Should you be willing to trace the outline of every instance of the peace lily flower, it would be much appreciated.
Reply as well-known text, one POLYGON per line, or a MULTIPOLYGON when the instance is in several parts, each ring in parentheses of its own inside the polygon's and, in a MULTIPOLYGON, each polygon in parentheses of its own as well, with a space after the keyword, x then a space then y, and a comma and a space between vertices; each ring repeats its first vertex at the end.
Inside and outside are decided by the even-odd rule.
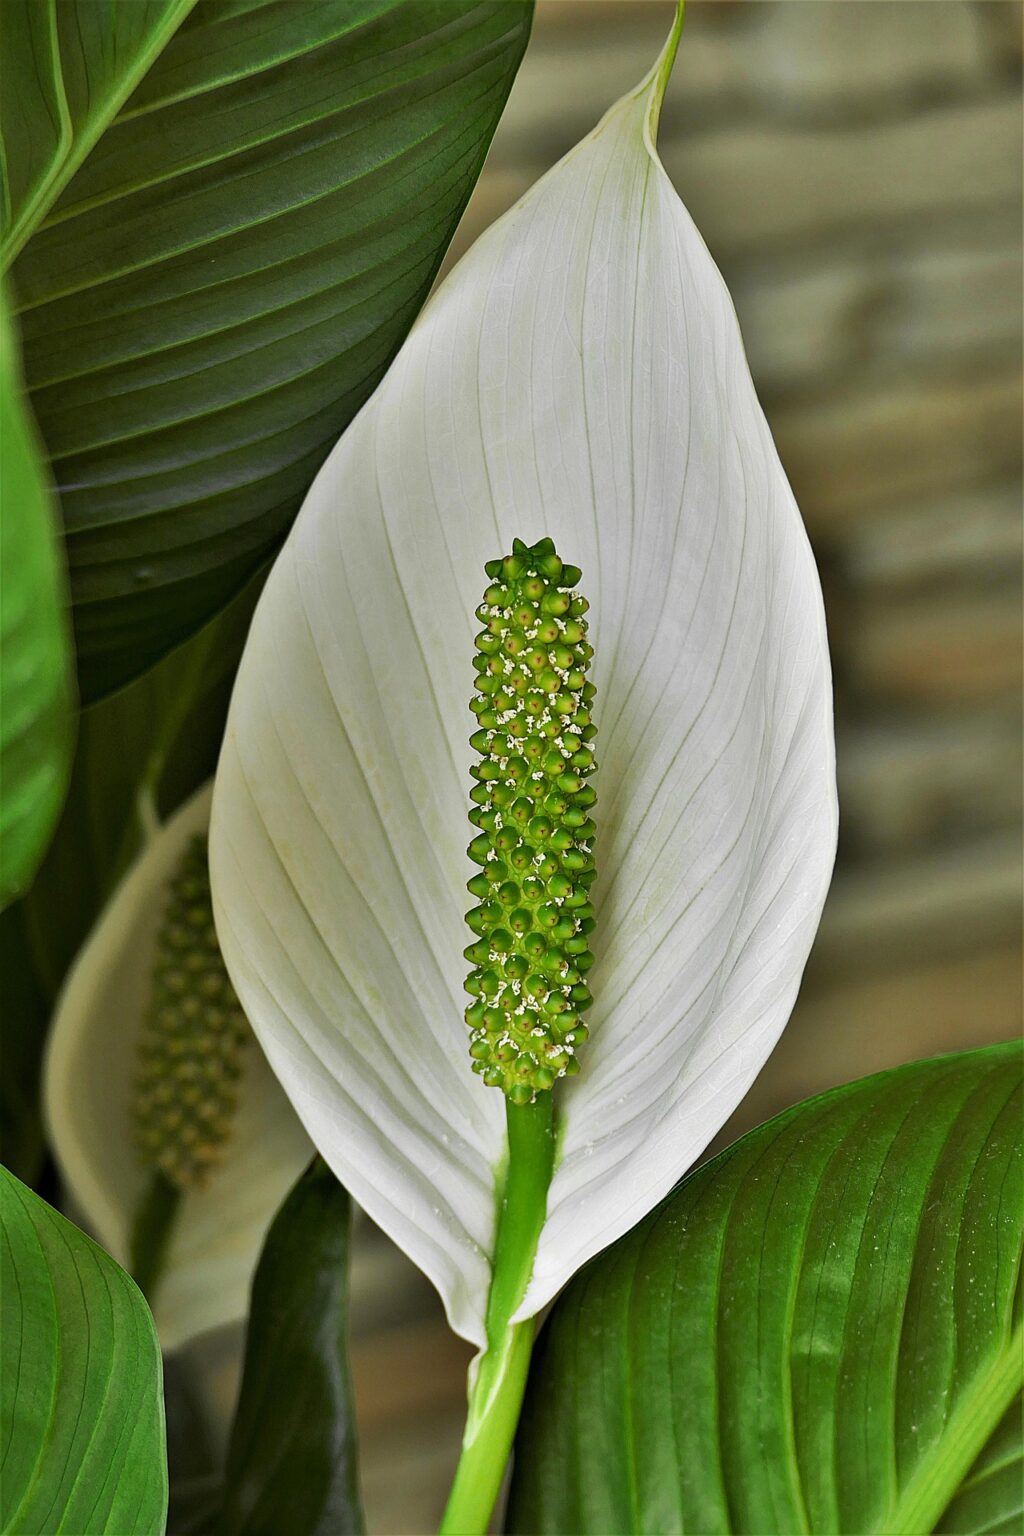
MULTIPOLYGON (((171 1350, 204 1331, 241 1319, 247 1312, 250 1280, 270 1219, 313 1153, 308 1138, 255 1042, 245 1045, 225 981, 219 981, 198 868, 209 819, 212 786, 205 787, 158 830, 117 889, 71 971, 57 1007, 45 1068, 44 1095, 51 1140, 74 1212, 123 1266, 132 1268, 132 1229, 160 1158, 188 1186, 172 1219, 164 1262, 151 1298, 162 1345, 171 1350), (155 1052, 156 1010, 170 1000, 176 1021, 187 1016, 192 1034, 199 1037, 212 1009, 223 1032, 229 1076, 238 1080, 213 1108, 212 1134, 198 1140, 198 1153, 211 1157, 208 1171, 196 1166, 197 1142, 187 1139, 178 1149, 168 1121, 180 1112, 172 1065, 155 1052), (179 998, 172 974, 170 998, 154 996, 154 973, 165 963, 168 938, 198 979, 197 999, 187 987, 179 998), (146 1136, 156 1139, 147 1168, 137 1143, 146 1136), (139 1049, 148 1035, 148 1060, 139 1049)), ((208 1095, 200 1090, 186 1113, 201 1112, 208 1095)))
POLYGON ((656 156, 655 128, 678 37, 678 24, 650 75, 476 244, 425 309, 378 391, 338 444, 316 480, 261 599, 237 683, 215 790, 210 862, 221 948, 249 1018, 312 1140, 355 1198, 434 1281, 454 1331, 494 1353, 487 1303, 505 1268, 500 1244, 519 1138, 543 1101, 555 1114, 547 1169, 534 1141, 540 1211, 520 1282, 506 1288, 512 1326, 535 1316, 584 1262, 633 1226, 686 1171, 742 1098, 788 1020, 830 880, 837 828, 830 676, 820 587, 805 532, 752 386, 732 305, 719 273, 656 156), (547 539, 582 572, 590 611, 598 750, 592 1003, 579 1071, 517 1108, 470 1071, 464 1013, 466 847, 474 642, 486 562, 508 555, 516 537, 532 547, 547 539))

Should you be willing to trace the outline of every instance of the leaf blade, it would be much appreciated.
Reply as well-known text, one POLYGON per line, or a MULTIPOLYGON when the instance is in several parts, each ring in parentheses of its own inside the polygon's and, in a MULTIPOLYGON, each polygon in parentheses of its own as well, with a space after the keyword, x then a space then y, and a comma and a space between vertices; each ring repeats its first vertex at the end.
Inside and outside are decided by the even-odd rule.
POLYGON ((167 1499, 160 1356, 151 1317, 137 1288, 106 1254, 11 1175, 0 1168, 5 1308, 3 1392, 4 1446, 3 1472, 4 1530, 25 1533, 70 1529, 88 1536, 155 1536, 163 1530, 167 1499))
POLYGON ((137 0, 133 5, 104 13, 94 6, 59 7, 14 2, 3 9, 2 50, 10 62, 4 72, 4 109, 0 114, 0 162, 4 167, 4 235, 0 247, 0 267, 8 267, 109 123, 197 0, 137 0))
POLYGON ((0 582, 0 773, 4 782, 0 814, 0 908, 26 889, 44 853, 63 800, 69 773, 72 746, 70 656, 63 569, 52 495, 38 449, 37 435, 22 390, 15 338, 4 295, 0 294, 0 432, 3 448, 0 488, 0 582))
POLYGON ((358 1488, 354 1415, 347 1352, 351 1204, 346 1193, 320 1159, 316 1159, 285 1200, 269 1230, 254 1277, 242 1383, 227 1456, 224 1504, 216 1527, 234 1536, 272 1536, 286 1526, 296 1536, 357 1536, 364 1528, 358 1488))
POLYGON ((963 1483, 964 1514, 973 1463, 983 1481, 986 1440, 1004 1436, 992 1472, 1010 1461, 1015 1447, 1003 1420, 1021 1378, 1020 1335, 1012 1317, 1021 1253, 1019 1118, 1021 1057, 1014 1043, 899 1069, 816 1098, 767 1123, 688 1178, 657 1212, 583 1273, 560 1300, 540 1340, 520 1430, 509 1522, 512 1531, 904 1531, 932 1529, 963 1483), (636 1471, 632 1494, 622 1492, 621 1467, 632 1453, 636 1471), (623 1370, 624 1336, 633 1342, 633 1376, 623 1370), (932 1302, 939 1294, 959 1296, 940 1316, 932 1302), (642 1276, 631 1294, 623 1277, 638 1265, 642 1276), (578 1469, 574 1486, 558 1473, 567 1461, 578 1469), (629 1405, 614 1420, 605 1402, 629 1405), (958 1200, 968 1214, 949 1224, 958 1200))
POLYGON ((62 494, 84 695, 88 700, 127 680, 217 611, 274 549, 329 446, 376 385, 424 298, 473 184, 527 40, 529 1, 335 0, 311 8, 274 0, 241 9, 225 0, 202 0, 180 25, 14 266, 34 405, 62 494))

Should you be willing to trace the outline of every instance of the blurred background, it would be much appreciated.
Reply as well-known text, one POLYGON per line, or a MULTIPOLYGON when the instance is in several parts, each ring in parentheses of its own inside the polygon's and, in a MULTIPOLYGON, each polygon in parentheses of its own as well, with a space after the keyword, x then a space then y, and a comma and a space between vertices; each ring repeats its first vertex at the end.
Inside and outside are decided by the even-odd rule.
MULTIPOLYGON (((773 1057, 711 1150, 806 1095, 904 1061, 1014 1036, 1021 1028, 1021 136, 1022 7, 1017 0, 692 0, 662 119, 661 157, 730 285, 756 385, 801 507, 823 576, 836 686, 841 842, 834 884, 794 1016, 773 1057)), ((449 1333, 432 1287, 365 1218, 359 1221, 352 1281, 353 1362, 369 1529, 395 1536, 436 1528, 462 1436, 468 1347, 449 1333)), ((670 0, 538 0, 532 42, 445 269, 648 70, 672 21, 670 0)), ((28 947, 47 996, 11 997, 44 1035, 51 998, 125 857, 123 824, 157 721, 173 715, 187 647, 82 718, 79 759, 63 824, 29 902, 12 911, 9 993, 23 976, 17 955, 28 947), (103 772, 104 794, 93 795, 91 763, 103 772)), ((241 1329, 206 1338, 168 1364, 169 1411, 177 1477, 201 1485, 212 1470, 194 1412, 223 1440, 237 1387, 241 1329)), ((231 675, 215 668, 162 788, 170 808, 210 772, 231 675)), ((30 1102, 39 1046, 22 1061, 6 1050, 0 1096, 30 1102)), ((249 591, 217 622, 241 644, 255 592, 249 591)), ((45 1157, 37 1123, 24 1130, 29 1157, 45 1157)), ((179 1506, 170 1529, 187 1528, 179 1506)))
MULTIPOLYGON (((756 384, 815 548, 825 588, 836 688, 842 843, 832 892, 794 1017, 773 1057, 716 1146, 808 1094, 909 1059, 1013 1036, 1021 1027, 1021 131, 1022 8, 1013 0, 692 0, 661 126, 662 159, 732 290, 756 384)), ((375 1532, 411 1532, 442 1506, 462 1426, 466 1348, 448 1334, 430 1287, 366 1224, 356 1257, 354 1358, 368 1517, 375 1532)), ((665 0, 538 0, 532 42, 447 265, 596 122, 606 107, 645 73, 661 45, 672 12, 665 0)))

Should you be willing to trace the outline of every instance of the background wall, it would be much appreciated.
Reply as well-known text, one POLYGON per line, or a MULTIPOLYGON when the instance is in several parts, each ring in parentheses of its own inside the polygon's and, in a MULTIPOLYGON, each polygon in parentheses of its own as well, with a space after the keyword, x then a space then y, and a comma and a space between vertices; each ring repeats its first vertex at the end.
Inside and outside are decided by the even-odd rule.
MULTIPOLYGON (((825 585, 836 685, 842 836, 837 874, 802 993, 783 1041, 722 1140, 811 1092, 907 1059, 1010 1036, 1020 1027, 1020 894, 1021 6, 1008 0, 692 0, 662 123, 662 159, 731 287, 754 377, 812 539, 825 585)), ((410 1532, 442 1504, 461 1430, 466 1350, 447 1333, 431 1289, 367 1226, 357 1259, 355 1360, 369 1517, 375 1531, 410 1532)), ((670 24, 670 5, 642 0, 538 0, 534 37, 481 181, 455 243, 454 257, 595 123, 607 105, 646 73, 670 24)))

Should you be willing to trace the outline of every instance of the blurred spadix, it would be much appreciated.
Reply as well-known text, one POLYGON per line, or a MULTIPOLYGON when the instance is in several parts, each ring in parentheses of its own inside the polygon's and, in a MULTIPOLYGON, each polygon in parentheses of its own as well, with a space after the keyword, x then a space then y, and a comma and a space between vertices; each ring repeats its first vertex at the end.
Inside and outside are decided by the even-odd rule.
MULTIPOLYGON (((130 1266, 130 1231, 151 1175, 139 1159, 134 1118, 140 1043, 150 1005, 158 936, 165 919, 169 887, 197 834, 207 831, 211 794, 207 785, 161 828, 121 883, 73 966, 57 1007, 46 1063, 44 1093, 50 1136, 74 1214, 123 1266, 130 1266)), ((172 1231, 165 1270, 155 1291, 154 1312, 163 1347, 171 1349, 204 1331, 241 1318, 247 1312, 249 1284, 265 1232, 276 1209, 313 1152, 308 1139, 256 1043, 247 1049, 237 1094, 237 1107, 221 1158, 202 1185, 184 1194, 172 1231)))

